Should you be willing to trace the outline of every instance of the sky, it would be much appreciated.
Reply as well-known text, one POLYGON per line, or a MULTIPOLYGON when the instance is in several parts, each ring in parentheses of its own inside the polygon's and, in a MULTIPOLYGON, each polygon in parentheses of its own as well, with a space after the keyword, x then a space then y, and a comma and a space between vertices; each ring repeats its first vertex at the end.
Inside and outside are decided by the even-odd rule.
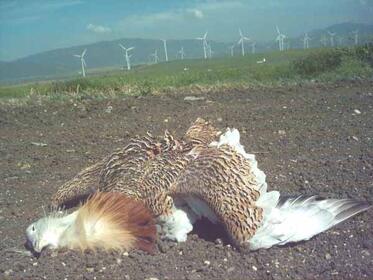
POLYGON ((208 38, 217 41, 238 41, 238 28, 241 28, 245 35, 256 40, 273 40, 276 34, 275 25, 279 26, 281 32, 289 36, 297 36, 307 31, 318 28, 324 28, 336 23, 348 22, 373 24, 373 0, 229 0, 196 0, 190 1, 176 0, 25 0, 0 0, 0 60, 7 61, 12 60, 47 50, 122 38, 186 39, 202 36, 204 32, 208 31, 208 38))

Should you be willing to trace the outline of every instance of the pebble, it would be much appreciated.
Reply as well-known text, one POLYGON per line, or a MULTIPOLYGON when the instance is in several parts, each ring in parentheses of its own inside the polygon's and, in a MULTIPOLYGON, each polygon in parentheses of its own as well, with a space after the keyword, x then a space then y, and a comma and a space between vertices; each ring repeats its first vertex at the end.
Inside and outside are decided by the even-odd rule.
POLYGON ((204 262, 205 265, 210 265, 210 261, 206 260, 204 262))
POLYGON ((228 273, 230 273, 234 271, 235 269, 235 267, 229 267, 227 270, 228 273))
POLYGON ((358 137, 354 136, 352 136, 352 139, 356 140, 354 141, 359 141, 358 137))
POLYGON ((325 259, 330 260, 332 257, 328 252, 325 256, 325 259))
POLYGON ((355 109, 354 112, 355 114, 360 115, 361 113, 361 111, 357 109, 355 109))
POLYGON ((105 113, 111 113, 113 109, 113 107, 112 106, 108 106, 105 110, 105 113))
POLYGON ((220 118, 217 118, 218 123, 219 122, 222 122, 223 120, 223 119, 219 117, 220 118))
POLYGON ((278 130, 278 134, 281 135, 285 135, 286 134, 285 130, 278 130))
POLYGON ((128 257, 129 255, 129 253, 128 252, 124 252, 123 255, 124 256, 128 257))
POLYGON ((255 272, 256 271, 258 270, 256 266, 252 266, 252 268, 255 272))
POLYGON ((204 97, 190 96, 186 96, 184 99, 184 101, 196 101, 205 100, 205 99, 204 97))

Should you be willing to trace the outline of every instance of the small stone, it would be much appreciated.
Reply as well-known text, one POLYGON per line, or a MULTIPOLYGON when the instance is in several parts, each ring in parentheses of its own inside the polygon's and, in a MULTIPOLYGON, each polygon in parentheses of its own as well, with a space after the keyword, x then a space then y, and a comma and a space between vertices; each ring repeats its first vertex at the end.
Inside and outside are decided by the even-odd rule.
POLYGON ((113 107, 112 106, 108 106, 105 110, 105 113, 111 113, 113 109, 113 107))
POLYGON ((31 265, 36 266, 39 264, 36 262, 35 262, 31 265))
POLYGON ((13 270, 11 269, 4 271, 4 275, 7 276, 8 276, 13 273, 13 270))
POLYGON ((227 270, 228 273, 230 273, 234 271, 235 269, 235 267, 229 267, 227 270))
POLYGON ((164 119, 164 122, 167 123, 170 121, 168 119, 164 119))
POLYGON ((210 265, 210 261, 206 260, 204 262, 205 265, 209 266, 210 265))
POLYGON ((356 141, 359 141, 358 137, 354 136, 352 136, 352 139, 356 141))
POLYGON ((221 239, 219 238, 218 237, 215 241, 215 244, 220 245, 223 243, 221 239))
POLYGON ((218 122, 222 122, 224 120, 220 117, 218 118, 217 119, 218 122))
POLYGON ((94 268, 92 267, 88 267, 86 268, 87 272, 91 273, 94 272, 94 268))
POLYGON ((355 114, 360 115, 361 113, 361 111, 357 109, 355 109, 354 112, 355 114))
POLYGON ((129 255, 129 253, 128 252, 124 252, 123 255, 124 256, 128 257, 129 255))
POLYGON ((205 100, 205 99, 204 97, 190 96, 186 96, 184 99, 184 101, 196 101, 205 100))
POLYGON ((370 257, 371 253, 370 254, 369 250, 362 250, 361 253, 364 257, 365 256, 370 257))
POLYGON ((285 130, 278 130, 278 134, 281 135, 285 135, 286 134, 285 130))
POLYGON ((256 271, 258 270, 256 266, 252 266, 252 268, 255 272, 256 271))
POLYGON ((223 261, 226 262, 229 260, 226 258, 224 258, 223 261))
POLYGON ((330 260, 332 257, 328 252, 325 256, 325 259, 330 260))
POLYGON ((118 258, 116 260, 117 264, 121 264, 122 263, 122 259, 118 258))

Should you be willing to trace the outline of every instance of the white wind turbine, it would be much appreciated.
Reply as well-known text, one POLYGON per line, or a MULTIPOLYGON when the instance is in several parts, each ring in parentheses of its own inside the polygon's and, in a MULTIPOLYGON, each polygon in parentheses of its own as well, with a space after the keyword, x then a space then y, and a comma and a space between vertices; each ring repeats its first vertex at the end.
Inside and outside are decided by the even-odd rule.
POLYGON ((252 54, 255 54, 256 52, 256 43, 254 40, 251 44, 251 48, 252 54))
POLYGON ((278 34, 276 38, 276 41, 280 42, 279 43, 279 50, 282 51, 284 50, 284 40, 286 37, 285 35, 281 33, 278 27, 279 26, 276 26, 276 30, 278 34))
POLYGON ((333 32, 328 31, 328 33, 330 37, 330 43, 331 47, 334 47, 334 37, 337 35, 335 34, 337 33, 333 32))
POLYGON ((132 56, 127 53, 135 48, 134 47, 126 48, 121 44, 118 45, 125 51, 125 56, 127 67, 128 72, 130 70, 131 70, 130 58, 132 56))
POLYGON ((309 47, 309 42, 311 39, 308 34, 309 33, 305 33, 303 40, 303 47, 304 49, 308 49, 309 47))
POLYGON ((359 30, 356 30, 352 31, 352 32, 354 36, 354 41, 355 45, 358 45, 359 40, 358 39, 359 34, 359 30))
POLYGON ((235 56, 234 55, 234 52, 235 44, 231 45, 230 47, 228 47, 230 50, 231 57, 235 56))
POLYGON ((327 37, 324 35, 322 35, 320 41, 322 45, 322 46, 326 47, 327 45, 327 37))
POLYGON ((181 48, 178 52, 177 55, 180 55, 181 60, 183 60, 185 56, 184 48, 182 46, 181 48))
POLYGON ((76 57, 80 58, 82 71, 82 76, 85 77, 86 75, 85 71, 86 63, 84 57, 86 53, 87 49, 84 49, 81 55, 73 55, 76 57))
POLYGON ((207 56, 208 58, 212 58, 212 56, 214 52, 212 50, 211 43, 207 42, 206 43, 206 48, 207 56))
POLYGON ((158 63, 159 59, 157 52, 157 50, 155 50, 155 52, 151 54, 151 57, 154 57, 154 62, 155 64, 158 63))
POLYGON ((238 44, 241 44, 241 48, 242 56, 246 55, 245 54, 244 43, 245 40, 250 41, 250 38, 244 36, 240 28, 239 31, 240 38, 238 42, 238 44))
POLYGON ((202 41, 204 56, 205 59, 207 59, 207 36, 208 32, 206 31, 203 37, 197 37, 196 40, 200 40, 202 41))
POLYGON ((165 55, 165 59, 168 63, 168 57, 167 44, 167 40, 165 39, 161 39, 162 42, 163 40, 164 51, 165 55))

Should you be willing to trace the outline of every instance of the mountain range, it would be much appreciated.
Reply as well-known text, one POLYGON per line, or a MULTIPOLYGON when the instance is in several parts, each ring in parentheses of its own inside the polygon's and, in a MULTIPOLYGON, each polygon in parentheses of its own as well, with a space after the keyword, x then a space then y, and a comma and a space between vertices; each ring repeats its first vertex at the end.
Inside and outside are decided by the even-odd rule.
MULTIPOLYGON (((133 65, 151 63, 152 61, 150 54, 157 50, 160 61, 164 61, 163 41, 154 39, 126 38, 121 40, 104 41, 91 44, 58 49, 47 51, 32 55, 8 62, 0 61, 0 83, 12 83, 30 80, 37 80, 54 79, 60 77, 72 77, 80 74, 80 62, 79 58, 73 56, 76 54, 81 54, 84 49, 87 49, 86 60, 88 73, 94 69, 107 68, 117 69, 125 67, 125 61, 123 53, 118 44, 120 43, 128 47, 136 47, 131 53, 132 55, 131 60, 133 65)), ((327 35, 327 31, 336 32, 336 44, 349 45, 353 45, 354 41, 352 30, 359 30, 360 43, 372 41, 373 35, 373 25, 369 25, 349 23, 344 23, 331 26, 325 29, 320 29, 307 32, 311 38, 310 47, 321 47, 320 38, 324 37, 328 39, 327 35)), ((194 39, 186 39, 184 40, 168 40, 167 44, 169 59, 176 59, 178 50, 183 46, 185 51, 186 58, 198 58, 203 56, 202 42, 194 39)), ((213 51, 213 56, 226 56, 230 54, 229 47, 237 42, 230 43, 224 42, 209 41, 213 51)), ((257 42, 256 47, 256 52, 263 52, 277 49, 277 44, 274 40, 266 42, 257 42)), ((303 48, 302 35, 299 36, 286 39, 290 48, 303 48)), ((236 45, 234 50, 237 56, 240 52, 240 46, 236 45)), ((250 41, 246 45, 246 52, 251 53, 250 41)))

